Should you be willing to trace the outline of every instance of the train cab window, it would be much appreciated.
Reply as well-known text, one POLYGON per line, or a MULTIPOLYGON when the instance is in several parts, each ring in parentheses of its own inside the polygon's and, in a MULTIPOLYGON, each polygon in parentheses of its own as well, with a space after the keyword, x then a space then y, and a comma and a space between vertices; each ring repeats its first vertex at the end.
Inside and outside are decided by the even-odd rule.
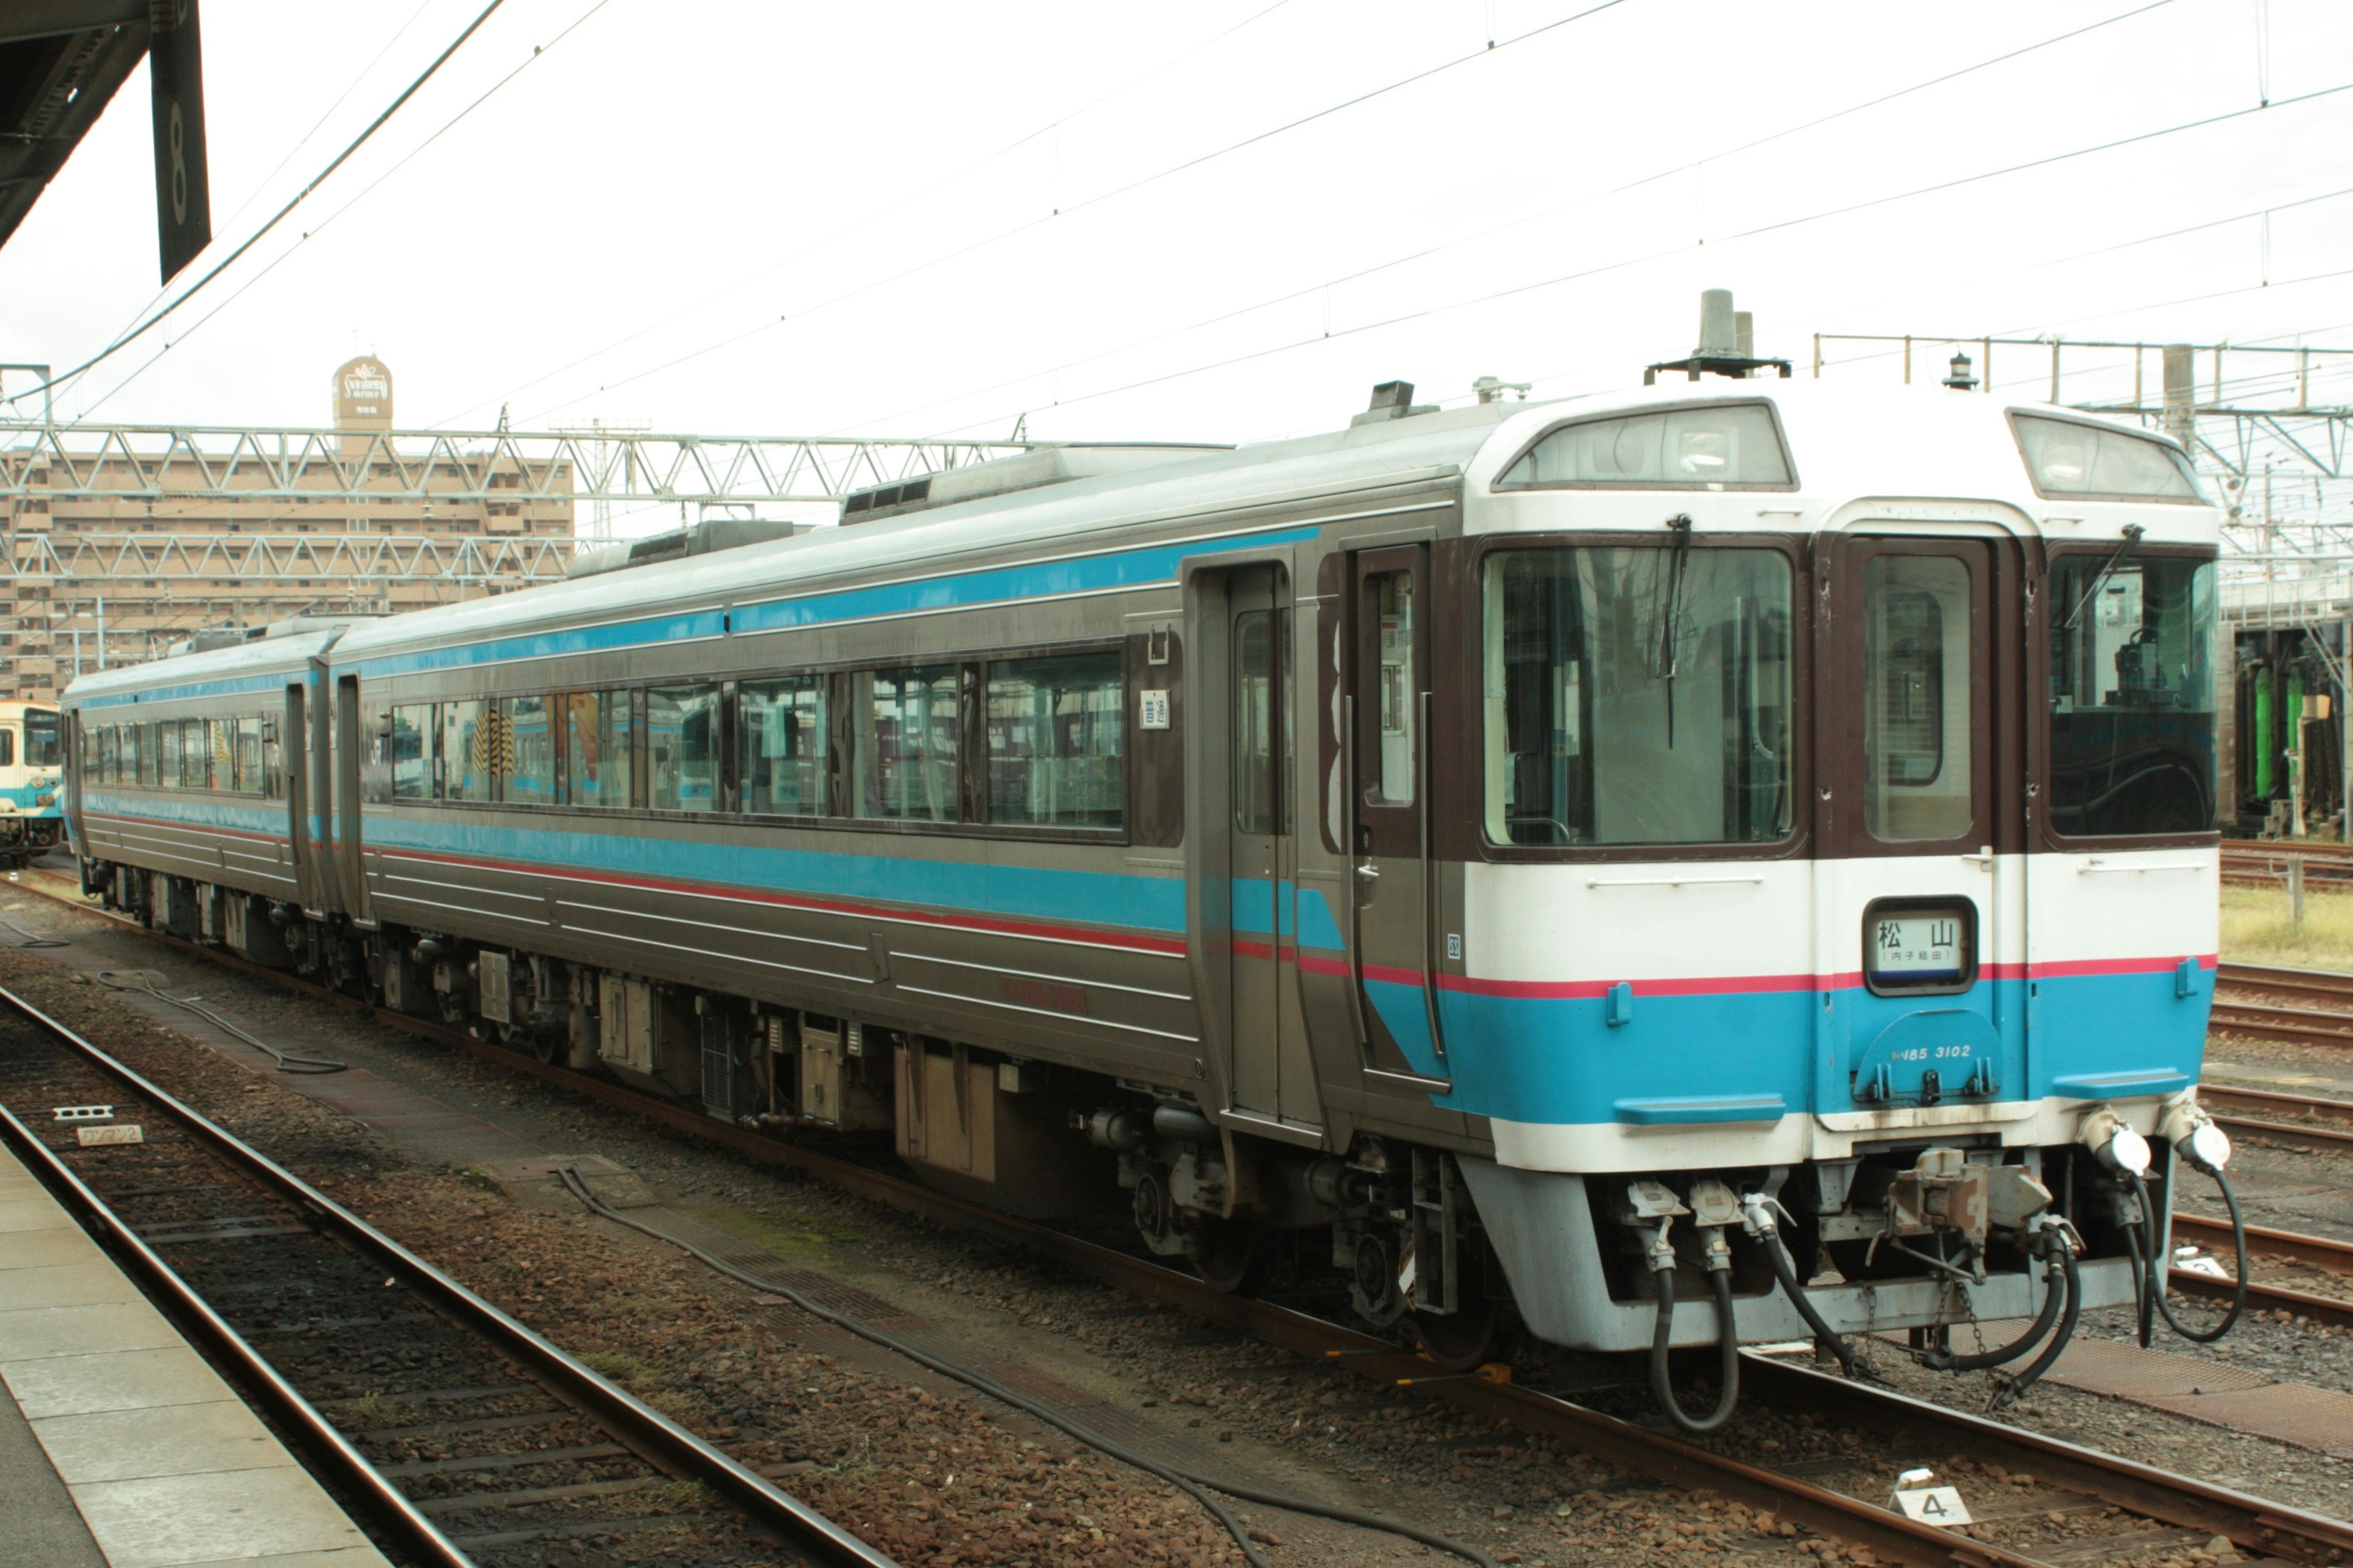
POLYGON ((700 685, 650 689, 648 694, 649 805, 656 810, 712 812, 717 806, 719 689, 714 685, 700 685))
POLYGON ((430 704, 393 707, 390 714, 386 752, 392 800, 427 800, 434 797, 433 740, 436 730, 434 710, 430 704))
POLYGON ((565 741, 569 802, 575 806, 627 809, 632 803, 631 708, 629 692, 609 691, 573 692, 566 697, 565 741))
POLYGON ((740 689, 738 714, 739 760, 738 770, 744 811, 755 815, 827 816, 828 677, 802 676, 776 680, 746 683, 740 689))
POLYGON ((1880 555, 1869 560, 1864 574, 1864 816, 1871 835, 1883 841, 1943 840, 1965 835, 1973 820, 1970 629, 1972 592, 1968 565, 1951 557, 1880 555))
POLYGON ((2019 445, 2038 494, 2046 498, 2207 504, 2188 457, 2174 445, 2147 437, 2070 420, 2020 414, 2011 416, 2019 445))
POLYGON ((1504 846, 1549 847, 1765 842, 1784 838, 1792 827, 1791 647, 1792 566, 1782 552, 1756 549, 1637 547, 1500 550, 1485 561, 1483 618, 1484 818, 1490 841, 1504 846))
POLYGON ((443 798, 453 801, 487 802, 494 800, 494 781, 497 760, 492 704, 483 700, 471 700, 440 704, 441 739, 439 750, 443 798))
POLYGON ((1787 489, 1792 485, 1791 470, 1772 409, 1762 402, 1704 405, 1572 423, 1546 433, 1495 481, 1498 489, 1539 488, 1787 489))
POLYGON ((950 665, 854 673, 851 681, 854 811, 859 817, 952 823, 959 818, 961 727, 959 709, 960 667, 950 665))
POLYGON ((2056 833, 2073 836, 2128 836, 2208 831, 2214 824, 2216 782, 2213 647, 2216 608, 2213 562, 2182 558, 2116 559, 2112 550, 2059 555, 2051 566, 2049 679, 2050 821, 2056 833))
POLYGON ((987 668, 986 698, 989 821, 999 824, 1106 829, 1123 826, 1124 789, 1124 739, 1125 696, 1121 654, 1103 652, 991 662, 987 668))
POLYGON ((25 765, 33 768, 55 768, 62 765, 63 742, 59 717, 55 711, 27 710, 24 714, 25 765))
POLYGON ((497 729, 501 745, 502 799, 510 805, 545 805, 556 804, 556 759, 547 697, 538 696, 500 699, 497 729))

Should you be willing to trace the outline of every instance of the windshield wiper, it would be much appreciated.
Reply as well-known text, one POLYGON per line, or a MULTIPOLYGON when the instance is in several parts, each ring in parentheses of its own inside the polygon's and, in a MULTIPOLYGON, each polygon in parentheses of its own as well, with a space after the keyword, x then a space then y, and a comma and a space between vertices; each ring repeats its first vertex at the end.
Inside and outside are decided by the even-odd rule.
POLYGON ((1662 619, 1661 646, 1657 676, 1666 681, 1666 741, 1669 750, 1674 746, 1675 728, 1674 683, 1680 668, 1676 634, 1688 556, 1694 522, 1687 512, 1670 517, 1666 524, 1675 534, 1667 596, 1662 619))
POLYGON ((2105 562, 2094 580, 2063 625, 2065 631, 2073 632, 2085 610, 2102 589, 2114 571, 2130 555, 2145 534, 2145 528, 2138 524, 2126 524, 2123 529, 2124 539, 2105 562))

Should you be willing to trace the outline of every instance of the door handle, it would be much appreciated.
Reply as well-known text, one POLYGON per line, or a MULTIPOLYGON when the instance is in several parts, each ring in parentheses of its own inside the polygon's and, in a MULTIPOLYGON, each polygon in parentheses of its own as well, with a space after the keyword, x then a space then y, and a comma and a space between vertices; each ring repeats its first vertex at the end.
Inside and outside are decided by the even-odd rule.
POLYGON ((1377 880, 1380 876, 1380 872, 1377 865, 1368 859, 1365 864, 1354 868, 1355 873, 1357 877, 1369 880, 1377 880))
POLYGON ((1977 854, 1963 854, 1960 858, 1978 867, 1981 871, 1989 872, 1995 868, 1996 860, 1991 846, 1982 847, 1977 854))

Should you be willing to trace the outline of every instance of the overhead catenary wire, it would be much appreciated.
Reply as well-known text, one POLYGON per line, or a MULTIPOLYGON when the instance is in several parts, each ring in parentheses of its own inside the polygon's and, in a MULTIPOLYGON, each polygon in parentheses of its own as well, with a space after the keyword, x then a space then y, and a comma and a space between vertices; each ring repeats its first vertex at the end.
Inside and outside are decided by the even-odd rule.
POLYGON ((208 310, 176 338, 169 339, 160 349, 81 410, 80 419, 94 412, 226 310, 311 241, 344 216, 581 26, 605 9, 611 0, 596 0, 589 8, 543 45, 533 45, 531 53, 356 193, 301 236, 294 245, 279 254, 208 310))
POLYGON ((491 0, 413 80, 316 174, 255 231, 170 301, 122 332, 101 351, 30 391, 46 392, 79 376, 152 330, 249 251, 375 135, 442 68, 505 2, 491 0))
MULTIPOLYGON (((1596 4, 1371 89, 1357 94, 1102 191, 999 229, 964 245, 702 345, 645 370, 604 383, 599 391, 633 384, 846 302, 981 251, 1075 214, 1126 195, 1448 72, 1627 4, 1630 0, 1600 0, 1596 4)), ((524 416, 525 422, 535 420, 565 405, 559 402, 524 416)))
POLYGON ((860 419, 828 433, 839 434, 870 425, 883 424, 1047 377, 1299 300, 1430 258, 1703 167, 1747 153, 1776 142, 1943 86, 2166 7, 2175 0, 2155 0, 2108 17, 2068 30, 1748 140, 1438 244, 1420 247, 1386 259, 1108 349, 876 416, 860 419))
POLYGON ((1487 1568, 1501 1568, 1494 1558, 1473 1545, 1387 1516, 1292 1496, 1166 1465, 1038 1399, 1013 1389, 985 1373, 938 1356, 860 1318, 828 1306, 793 1288, 744 1270, 693 1243, 609 1206, 597 1197, 574 1166, 565 1165, 558 1173, 575 1198, 596 1215, 681 1249, 711 1268, 758 1291, 784 1299, 809 1315, 883 1347, 1051 1426, 1095 1450, 1157 1477, 1187 1494, 1218 1519, 1254 1568, 1270 1568, 1242 1523, 1211 1492, 1398 1535, 1487 1568))
MULTIPOLYGON (((1720 247, 1857 214, 1879 207, 2041 169, 2325 99, 2353 89, 2352 81, 2258 105, 2207 116, 1806 214, 1580 268, 1563 273, 1320 332, 1103 389, 1057 399, 1064 407, 1264 359, 1323 342, 1383 330, 1606 275, 1711 247, 1720 247)), ((1004 411, 964 423, 934 436, 999 426, 1016 411, 1004 411)), ((2348 270, 2272 282, 2274 288, 2353 273, 2348 270)))

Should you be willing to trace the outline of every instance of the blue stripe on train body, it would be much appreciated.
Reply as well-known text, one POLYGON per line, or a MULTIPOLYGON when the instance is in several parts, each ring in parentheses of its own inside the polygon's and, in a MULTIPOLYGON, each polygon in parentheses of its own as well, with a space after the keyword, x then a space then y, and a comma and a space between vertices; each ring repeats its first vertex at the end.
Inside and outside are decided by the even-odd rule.
MULTIPOLYGON (((2087 1100, 2166 1093, 2195 1080, 2201 1061, 2212 972, 2199 969, 2189 987, 2168 971, 2047 977, 1985 981, 1960 995, 1928 998, 1877 996, 1860 986, 1662 995, 1634 984, 1631 1015, 1611 1025, 1608 996, 1531 997, 1445 989, 1439 996, 1446 1054, 1435 1050, 1419 986, 1375 980, 1366 993, 1415 1068, 1453 1084, 1434 1104, 1521 1123, 1587 1125, 1625 1119, 1624 1101, 1669 1100, 1681 1093, 1781 1106, 1786 1112, 1861 1109, 1847 1075, 1891 1026, 1926 1014, 1968 1014, 1992 1040, 1993 1101, 2062 1096, 2087 1100)), ((888 903, 962 915, 1078 923, 1180 937, 1187 925, 1182 879, 731 845, 569 830, 533 830, 416 817, 369 817, 369 846, 496 861, 888 903)), ((1302 934, 1304 947, 1338 954, 1339 930, 1322 890, 1233 878, 1227 883, 1238 934, 1302 934)), ((131 800, 93 795, 90 810, 283 837, 284 808, 189 800, 131 800)), ((1958 1096, 1962 1077, 1946 1074, 1945 1094, 1958 1096)))

